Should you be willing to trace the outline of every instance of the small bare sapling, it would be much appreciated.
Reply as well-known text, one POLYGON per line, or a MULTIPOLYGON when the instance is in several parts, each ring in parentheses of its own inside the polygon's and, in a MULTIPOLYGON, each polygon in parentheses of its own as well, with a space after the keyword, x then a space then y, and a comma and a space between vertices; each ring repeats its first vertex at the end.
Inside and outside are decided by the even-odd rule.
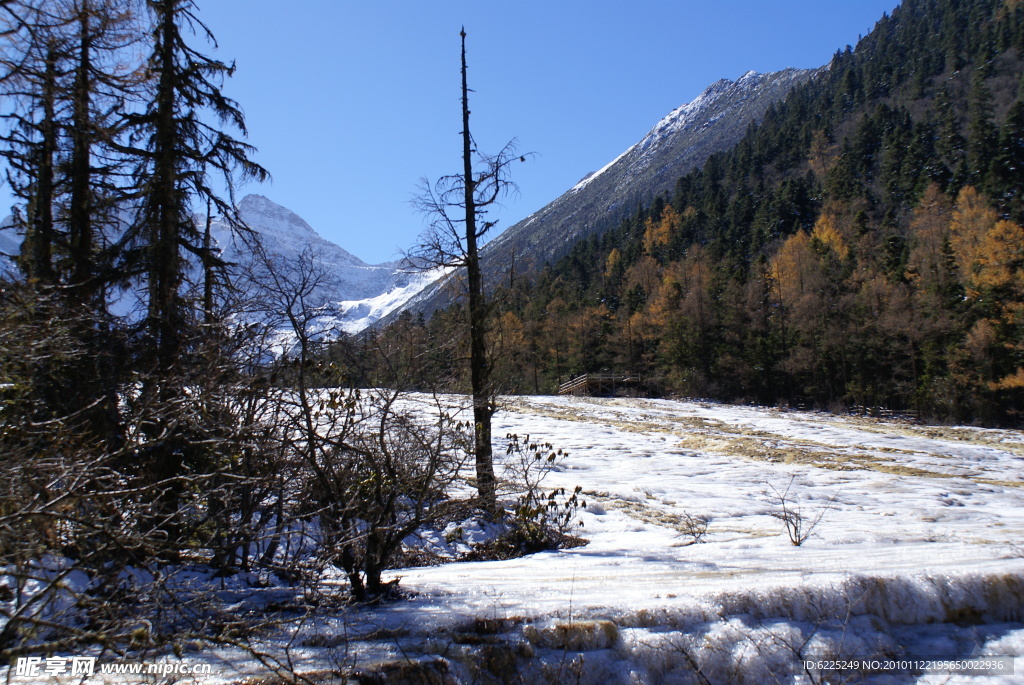
POLYGON ((684 513, 679 525, 680 531, 680 536, 684 535, 690 538, 691 542, 687 544, 703 543, 710 523, 714 519, 705 515, 695 515, 685 512, 684 513))
POLYGON ((835 494, 822 506, 814 511, 809 511, 801 504, 799 495, 792 490, 796 478, 795 474, 782 490, 770 483, 764 493, 776 509, 769 514, 783 522, 787 534, 793 546, 801 546, 812 534, 825 515, 833 506, 836 496, 835 494))

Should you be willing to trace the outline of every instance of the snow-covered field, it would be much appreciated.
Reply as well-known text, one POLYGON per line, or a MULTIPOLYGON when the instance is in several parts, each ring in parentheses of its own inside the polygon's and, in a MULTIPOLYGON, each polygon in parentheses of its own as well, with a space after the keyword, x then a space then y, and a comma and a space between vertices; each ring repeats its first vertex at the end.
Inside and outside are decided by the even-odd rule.
MULTIPOLYGON (((609 675, 593 677, 594 682, 658 681, 676 664, 689 667, 685 653, 717 674, 717 682, 773 680, 756 662, 799 661, 800 656, 962 656, 972 654, 1018 654, 1024 639, 1024 606, 1024 434, 1013 431, 918 426, 870 419, 699 403, 632 399, 516 398, 498 418, 494 433, 530 433, 571 452, 552 484, 583 487, 589 507, 582 517, 588 546, 509 561, 465 564, 402 571, 402 585, 423 595, 391 611, 415 622, 438 615, 516 617, 536 620, 602 618, 615 622, 620 638, 611 653, 589 661, 608 662, 609 675), (808 522, 825 512, 812 535, 799 547, 792 544, 776 514, 788 486, 788 497, 808 522), (694 544, 686 531, 686 515, 712 517, 704 543, 694 544)), ((1018 681, 1024 683, 1024 660, 1020 661, 1018 681)))
MULTIPOLYGON (((470 562, 393 571, 410 598, 309 621, 294 634, 288 655, 297 671, 323 674, 342 665, 401 677, 410 659, 436 678, 393 682, 491 682, 560 682, 611 683, 1024 682, 1024 612, 1024 432, 963 427, 933 427, 875 419, 669 400, 513 397, 495 419, 494 436, 514 433, 548 441, 570 453, 544 486, 583 487, 586 509, 580 513, 588 545, 506 561, 470 562), (976 655, 999 657, 1017 672, 981 676, 891 669, 886 659, 953 659, 976 655), (804 661, 877 659, 876 671, 840 675, 804 661), (803 525, 818 524, 800 547, 792 544, 781 515, 783 497, 788 511, 798 511, 803 525), (701 543, 689 532, 699 516, 711 519, 701 543)), ((267 672, 265 667, 228 649, 189 654, 188 659, 211 662, 216 677, 201 682, 235 682, 267 672)), ((282 649, 269 638, 265 648, 282 649)))

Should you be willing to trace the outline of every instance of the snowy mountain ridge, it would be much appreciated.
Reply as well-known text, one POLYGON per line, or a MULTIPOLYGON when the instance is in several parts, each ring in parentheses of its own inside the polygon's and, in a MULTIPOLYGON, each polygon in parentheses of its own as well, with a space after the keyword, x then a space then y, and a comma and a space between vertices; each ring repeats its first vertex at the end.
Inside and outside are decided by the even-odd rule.
MULTIPOLYGON (((643 156, 657 146, 665 142, 671 136, 699 124, 703 129, 711 126, 730 110, 738 106, 742 99, 734 98, 735 102, 729 103, 727 112, 717 113, 706 121, 700 121, 700 115, 712 106, 716 101, 732 92, 741 93, 749 93, 755 90, 764 75, 754 71, 749 71, 734 82, 727 79, 722 79, 711 85, 700 95, 692 101, 681 106, 658 122, 640 143, 626 153, 636 150, 640 155, 643 162, 649 161, 649 157, 643 156)), ((635 166, 643 166, 642 161, 635 166)))
MULTIPOLYGON (((421 289, 441 276, 441 272, 419 270, 405 258, 372 266, 321 236, 298 214, 258 194, 249 194, 238 203, 239 218, 258 238, 265 256, 276 268, 295 273, 304 258, 322 276, 310 299, 325 304, 322 324, 351 333, 357 333, 404 304, 421 289)), ((211 224, 211 232, 225 262, 244 267, 255 260, 250 240, 242 239, 225 221, 215 218, 211 224)), ((11 225, 10 217, 0 229, 0 272, 17 276, 14 259, 20 250, 22 238, 11 225)), ((196 216, 197 225, 205 226, 205 216, 196 216)), ((117 308, 127 311, 132 307, 123 304, 117 308)))
POLYGON ((629 155, 632 159, 630 167, 635 170, 647 166, 650 162, 652 154, 658 146, 665 143, 669 137, 693 127, 696 123, 700 123, 702 128, 707 128, 724 115, 720 113, 706 121, 700 122, 700 115, 717 100, 734 89, 744 90, 751 86, 756 89, 758 77, 764 76, 751 70, 734 82, 728 79, 721 79, 710 86, 691 102, 685 103, 660 120, 642 140, 635 144, 599 170, 589 174, 568 192, 577 192, 629 155))
MULTIPOLYGON (((311 299, 324 303, 325 314, 321 323, 349 333, 358 333, 403 304, 420 289, 439 277, 440 273, 419 271, 407 258, 371 265, 321 236, 296 213, 260 195, 252 194, 244 197, 238 204, 239 215, 245 225, 257 235, 268 259, 279 269, 297 269, 301 259, 311 260, 310 266, 323 275, 311 299)), ((225 260, 231 263, 244 263, 251 258, 249 246, 233 234, 226 222, 214 220, 211 229, 225 260)))
MULTIPOLYGON (((276 256, 294 258, 305 251, 313 254, 340 282, 342 299, 359 299, 376 295, 388 288, 403 263, 401 259, 371 266, 334 243, 323 238, 300 216, 260 195, 251 194, 244 197, 238 204, 239 215, 244 224, 258 235, 265 251, 276 256)), ((237 252, 248 251, 248 247, 234 239, 226 222, 215 220, 212 225, 213 235, 228 257, 237 252)))
MULTIPOLYGON (((514 265, 517 275, 535 271, 563 256, 580 240, 611 228, 641 205, 649 204, 656 196, 671 191, 676 181, 713 154, 731 149, 742 138, 751 122, 760 121, 769 106, 782 100, 792 88, 812 78, 819 70, 791 69, 765 74, 749 71, 736 80, 722 79, 712 84, 693 100, 680 106, 664 117, 639 141, 600 169, 585 176, 571 188, 553 201, 497 236, 483 247, 481 254, 484 272, 494 282, 504 277, 514 265)), ((428 315, 450 303, 450 289, 438 281, 409 302, 408 308, 428 315)))
POLYGON ((514 245, 528 244, 532 247, 541 247, 548 259, 560 257, 578 238, 603 230, 595 225, 605 216, 618 217, 668 190, 680 176, 703 163, 711 154, 731 148, 745 132, 748 124, 759 119, 770 104, 780 100, 795 86, 811 77, 815 72, 810 70, 788 69, 764 75, 750 70, 737 80, 721 79, 708 87, 693 100, 680 106, 664 117, 639 141, 599 170, 588 175, 567 192, 537 212, 498 236, 485 247, 485 256, 490 258, 514 245))

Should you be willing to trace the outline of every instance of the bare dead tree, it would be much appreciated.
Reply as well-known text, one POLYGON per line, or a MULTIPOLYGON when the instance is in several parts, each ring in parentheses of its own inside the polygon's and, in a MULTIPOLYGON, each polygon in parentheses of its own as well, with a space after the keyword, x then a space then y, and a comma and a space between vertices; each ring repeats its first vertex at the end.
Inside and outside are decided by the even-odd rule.
POLYGON ((487 357, 487 336, 489 311, 480 264, 479 250, 486 235, 498 222, 487 218, 487 212, 516 188, 510 179, 510 168, 513 162, 526 159, 516 151, 516 141, 511 141, 496 155, 479 154, 470 131, 465 29, 461 30, 462 173, 443 177, 433 184, 425 180, 421 184, 421 193, 414 203, 418 209, 433 218, 432 224, 413 254, 417 262, 429 268, 454 267, 464 271, 466 282, 470 378, 474 422, 477 489, 483 508, 493 515, 497 514, 496 483, 493 462, 491 424, 496 408, 492 370, 487 357))

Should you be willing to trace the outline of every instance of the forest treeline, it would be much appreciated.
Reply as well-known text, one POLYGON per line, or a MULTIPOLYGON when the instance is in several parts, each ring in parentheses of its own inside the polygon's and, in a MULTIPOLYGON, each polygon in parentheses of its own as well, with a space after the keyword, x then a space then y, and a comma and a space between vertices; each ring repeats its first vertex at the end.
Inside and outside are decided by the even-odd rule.
MULTIPOLYGON (((495 369, 511 392, 549 392, 576 374, 603 371, 643 375, 653 391, 726 400, 838 409, 857 407, 914 410, 933 420, 1019 423, 1024 417, 1024 18, 1024 3, 999 0, 907 0, 853 48, 837 52, 828 68, 767 112, 732 151, 716 155, 677 182, 673 191, 602 234, 580 242, 563 258, 529 279, 522 277, 496 292, 490 333, 495 369)), ((425 321, 408 315, 382 334, 422 361, 423 379, 459 375, 438 341, 453 340, 461 321, 454 307, 425 321)))

